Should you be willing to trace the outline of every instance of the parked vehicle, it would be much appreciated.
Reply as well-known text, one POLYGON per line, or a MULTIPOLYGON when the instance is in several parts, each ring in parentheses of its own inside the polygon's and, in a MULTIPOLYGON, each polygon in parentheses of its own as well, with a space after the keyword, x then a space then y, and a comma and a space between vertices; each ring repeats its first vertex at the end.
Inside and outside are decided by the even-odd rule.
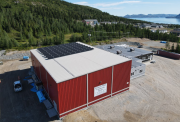
POLYGON ((29 57, 27 56, 23 56, 23 61, 28 61, 29 59, 29 57))
POLYGON ((20 81, 15 81, 14 84, 14 91, 17 92, 22 91, 22 85, 20 81))

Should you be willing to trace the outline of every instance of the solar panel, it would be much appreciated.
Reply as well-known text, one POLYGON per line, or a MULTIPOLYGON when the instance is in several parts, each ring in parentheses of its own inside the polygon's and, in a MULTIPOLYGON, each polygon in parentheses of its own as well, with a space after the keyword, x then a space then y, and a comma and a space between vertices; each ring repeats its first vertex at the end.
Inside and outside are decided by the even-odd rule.
POLYGON ((65 56, 79 53, 88 51, 93 50, 93 48, 77 43, 73 42, 73 43, 64 44, 58 45, 47 47, 42 48, 38 48, 38 51, 48 59, 51 59, 65 56))

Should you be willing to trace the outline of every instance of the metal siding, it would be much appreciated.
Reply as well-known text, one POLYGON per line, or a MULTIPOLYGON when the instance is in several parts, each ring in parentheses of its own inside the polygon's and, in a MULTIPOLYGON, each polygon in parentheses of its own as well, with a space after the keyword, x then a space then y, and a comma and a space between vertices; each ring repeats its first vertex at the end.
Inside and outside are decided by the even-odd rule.
POLYGON ((56 83, 52 77, 51 78, 51 74, 50 76, 48 72, 47 74, 48 84, 49 96, 53 102, 53 99, 55 101, 57 105, 57 110, 59 107, 59 105, 58 102, 59 104, 58 97, 57 84, 56 83))
POLYGON ((87 86, 86 75, 79 77, 74 79, 63 82, 58 84, 58 92, 59 106, 58 111, 59 109, 59 114, 63 114, 63 113, 78 107, 84 105, 88 104, 87 103, 87 93, 86 95, 87 91, 87 86))
POLYGON ((93 73, 88 74, 88 99, 89 101, 87 102, 91 102, 98 99, 106 96, 111 94, 111 88, 112 72, 112 67, 111 67, 101 70, 98 71, 93 73), (105 93, 101 95, 94 97, 94 87, 100 86, 101 85, 106 84, 107 82, 107 93, 105 93), (101 84, 100 82, 101 80, 101 84))
POLYGON ((48 92, 48 89, 46 76, 46 72, 45 68, 41 65, 40 69, 41 71, 41 80, 46 91, 48 92))
POLYGON ((131 68, 132 61, 130 61, 114 66, 113 81, 113 93, 121 90, 125 88, 129 87, 130 82, 131 68), (129 84, 126 83, 129 82, 129 84))
POLYGON ((36 73, 39 79, 40 79, 40 64, 38 60, 36 58, 36 70, 37 72, 36 73))
POLYGON ((34 62, 34 56, 30 51, 31 57, 31 58, 33 69, 35 65, 34 62))
POLYGON ((172 53, 159 50, 158 53, 159 51, 158 55, 160 55, 166 57, 180 60, 180 54, 178 55, 179 54, 174 54, 172 53))

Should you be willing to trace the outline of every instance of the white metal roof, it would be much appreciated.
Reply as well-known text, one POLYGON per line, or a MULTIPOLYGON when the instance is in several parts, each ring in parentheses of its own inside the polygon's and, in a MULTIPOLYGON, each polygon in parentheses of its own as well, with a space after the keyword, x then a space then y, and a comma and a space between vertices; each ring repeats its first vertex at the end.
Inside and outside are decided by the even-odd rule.
POLYGON ((93 50, 85 52, 75 54, 57 58, 53 59, 47 60, 39 53, 37 49, 35 49, 31 50, 32 54, 36 57, 43 66, 56 82, 57 83, 58 83, 75 78, 83 75, 97 71, 105 68, 119 64, 127 61, 132 60, 127 58, 99 49, 80 42, 76 42, 93 48, 95 48, 93 50))

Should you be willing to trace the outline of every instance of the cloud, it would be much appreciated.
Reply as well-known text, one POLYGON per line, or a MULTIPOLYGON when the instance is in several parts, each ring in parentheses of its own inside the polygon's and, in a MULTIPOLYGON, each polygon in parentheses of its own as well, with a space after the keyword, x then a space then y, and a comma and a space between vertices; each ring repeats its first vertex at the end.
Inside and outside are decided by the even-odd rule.
POLYGON ((99 3, 93 4, 93 6, 98 7, 105 7, 116 6, 122 4, 128 4, 135 3, 139 3, 141 1, 124 1, 122 2, 107 3, 99 3))
POLYGON ((85 5, 89 5, 88 2, 77 2, 73 4, 85 5))
POLYGON ((159 2, 141 2, 141 4, 171 4, 171 3, 159 2))
POLYGON ((135 3, 139 3, 142 1, 121 1, 123 2, 118 2, 108 3, 110 2, 106 3, 100 3, 90 4, 87 2, 77 2, 73 4, 86 5, 94 7, 106 7, 117 6, 121 4, 130 4, 135 3))
POLYGON ((124 7, 103 7, 98 9, 102 10, 118 10, 126 8, 124 7))

